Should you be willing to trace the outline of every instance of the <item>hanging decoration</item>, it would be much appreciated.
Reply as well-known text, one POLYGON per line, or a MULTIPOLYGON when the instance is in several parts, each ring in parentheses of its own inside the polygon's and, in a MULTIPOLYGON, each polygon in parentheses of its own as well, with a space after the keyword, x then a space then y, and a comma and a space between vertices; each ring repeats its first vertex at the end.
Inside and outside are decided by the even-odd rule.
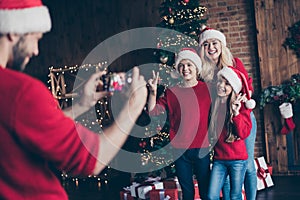
POLYGON ((296 102, 296 101, 300 99, 300 74, 295 74, 291 76, 291 79, 285 82, 280 85, 274 86, 270 86, 264 89, 261 94, 260 99, 260 108, 263 109, 266 104, 274 104, 279 109, 281 116, 284 120, 281 131, 279 132, 284 135, 285 135, 291 132, 295 129, 295 125, 293 119, 293 106, 296 102))

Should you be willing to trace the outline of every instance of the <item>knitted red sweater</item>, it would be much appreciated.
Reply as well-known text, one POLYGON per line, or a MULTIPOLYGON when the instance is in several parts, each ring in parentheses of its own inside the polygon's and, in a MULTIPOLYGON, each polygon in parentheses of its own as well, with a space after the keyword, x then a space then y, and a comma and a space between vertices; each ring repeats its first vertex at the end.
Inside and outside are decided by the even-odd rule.
POLYGON ((66 117, 58 107, 58 104, 49 91, 42 83, 24 74, 0 67, 0 91, 1 95, 0 102, 0 158, 0 199, 37 199, 58 200, 67 199, 67 195, 65 191, 62 187, 60 181, 52 171, 49 166, 53 166, 58 169, 73 174, 77 174, 87 175, 91 174, 95 166, 99 145, 99 140, 97 135, 91 132, 80 125, 76 126, 72 120, 66 117))
POLYGON ((210 93, 208 87, 205 82, 198 81, 197 85, 191 88, 182 88, 177 86, 167 89, 164 96, 158 99, 156 107, 149 113, 152 115, 157 115, 162 113, 166 111, 168 115, 170 123, 170 134, 171 144, 176 148, 207 148, 209 145, 207 132, 208 126, 208 116, 211 102, 210 93))
POLYGON ((221 160, 245 160, 249 157, 248 156, 245 143, 244 140, 249 136, 252 125, 250 115, 251 110, 250 109, 246 109, 243 104, 240 110, 240 114, 234 117, 233 118, 233 124, 235 128, 236 132, 235 132, 240 139, 235 141, 231 143, 227 143, 225 142, 227 135, 227 131, 225 127, 224 126, 224 116, 223 116, 226 112, 226 105, 225 103, 220 105, 219 111, 220 115, 218 117, 218 133, 220 133, 218 140, 214 148, 214 159, 221 160))

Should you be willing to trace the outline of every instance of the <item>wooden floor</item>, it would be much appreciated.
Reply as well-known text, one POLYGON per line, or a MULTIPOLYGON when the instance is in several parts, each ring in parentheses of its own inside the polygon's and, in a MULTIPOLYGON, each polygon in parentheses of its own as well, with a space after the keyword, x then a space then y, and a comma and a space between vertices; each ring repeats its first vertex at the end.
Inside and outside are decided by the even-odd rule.
MULTIPOLYGON (((96 181, 95 183, 79 182, 78 188, 74 186, 75 182, 69 183, 65 186, 67 192, 70 200, 119 200, 119 192, 121 189, 123 184, 122 180, 114 180, 116 181, 110 184, 114 187, 105 187, 106 185, 98 187, 96 181)), ((257 200, 300 200, 300 176, 273 176, 274 186, 257 192, 257 200)))

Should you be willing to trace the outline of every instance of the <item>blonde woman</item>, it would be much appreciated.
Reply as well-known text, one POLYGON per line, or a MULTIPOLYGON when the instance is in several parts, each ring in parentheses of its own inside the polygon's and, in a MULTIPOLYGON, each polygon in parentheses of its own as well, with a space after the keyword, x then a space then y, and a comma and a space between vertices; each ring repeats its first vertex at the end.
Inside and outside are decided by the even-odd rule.
MULTIPOLYGON (((227 46, 226 39, 225 35, 221 32, 217 30, 210 28, 205 28, 200 35, 199 40, 200 49, 199 53, 203 63, 203 69, 201 73, 202 79, 206 82, 210 82, 215 83, 217 79, 216 75, 223 67, 227 66, 231 66, 243 73, 246 78, 250 91, 251 96, 253 93, 252 78, 249 77, 247 72, 241 60, 232 56, 232 54, 227 46)), ((247 169, 244 183, 245 187, 246 196, 247 200, 256 200, 257 182, 256 172, 253 160, 254 160, 254 150, 257 126, 255 117, 252 111, 251 113, 252 128, 249 136, 246 140, 246 144, 249 157, 248 156, 247 169)), ((229 186, 228 179, 224 185, 223 194, 223 200, 230 200, 229 195, 230 190, 229 186)), ((252 105, 252 109, 256 106, 254 105, 256 104, 252 105)))

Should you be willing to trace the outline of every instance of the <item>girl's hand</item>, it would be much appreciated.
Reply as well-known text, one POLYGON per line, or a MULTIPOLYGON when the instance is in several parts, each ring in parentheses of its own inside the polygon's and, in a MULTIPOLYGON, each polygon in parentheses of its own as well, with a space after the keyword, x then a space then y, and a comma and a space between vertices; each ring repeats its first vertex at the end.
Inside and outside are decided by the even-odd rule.
POLYGON ((246 97, 246 94, 238 94, 236 98, 237 99, 233 101, 231 105, 234 117, 235 115, 236 117, 239 113, 239 111, 241 107, 241 102, 243 102, 246 97))
POLYGON ((156 96, 157 92, 157 86, 159 79, 159 72, 155 73, 155 71, 152 71, 153 75, 153 78, 149 79, 148 82, 148 86, 150 91, 150 95, 151 94, 156 96))

